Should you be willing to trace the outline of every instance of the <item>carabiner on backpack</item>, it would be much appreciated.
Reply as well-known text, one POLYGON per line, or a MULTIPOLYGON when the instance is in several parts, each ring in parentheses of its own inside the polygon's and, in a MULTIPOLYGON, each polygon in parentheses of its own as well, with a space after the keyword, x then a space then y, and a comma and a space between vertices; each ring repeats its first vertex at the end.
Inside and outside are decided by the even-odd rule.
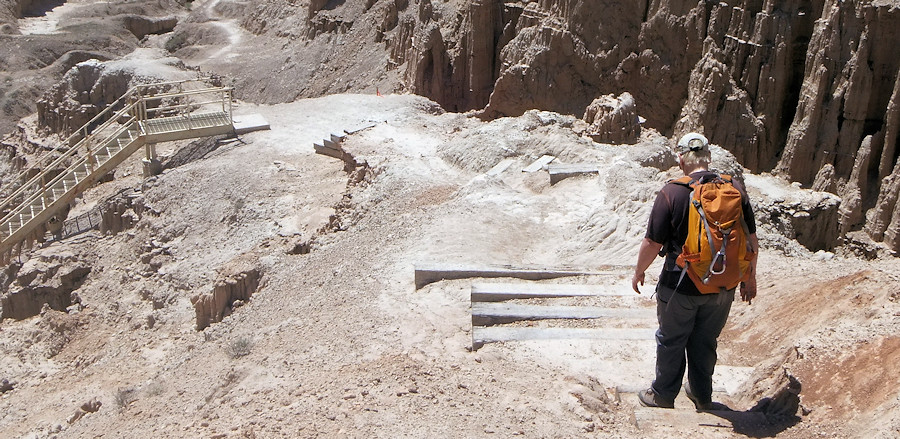
MULTIPOLYGON (((717 251, 713 257, 705 274, 702 279, 703 284, 707 284, 711 275, 717 275, 725 272, 726 264, 726 245, 731 231, 730 227, 726 229, 721 229, 723 236, 721 248, 717 251)), ((715 247, 713 235, 705 213, 701 205, 697 200, 693 200, 693 204, 697 210, 706 230, 709 248, 714 249, 715 247)))

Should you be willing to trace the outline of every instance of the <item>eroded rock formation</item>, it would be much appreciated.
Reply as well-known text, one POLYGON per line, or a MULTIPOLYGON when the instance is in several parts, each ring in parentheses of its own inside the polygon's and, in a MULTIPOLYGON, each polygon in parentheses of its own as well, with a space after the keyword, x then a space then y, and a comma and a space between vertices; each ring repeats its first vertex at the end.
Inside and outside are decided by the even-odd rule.
POLYGON ((138 62, 133 63, 117 61, 103 62, 93 59, 75 64, 64 76, 62 80, 43 94, 37 102, 38 124, 54 132, 68 135, 83 126, 104 109, 118 100, 135 84, 168 81, 176 79, 188 79, 191 75, 176 58, 164 58, 160 52, 152 50, 134 52, 125 59, 138 62), (163 69, 156 67, 143 70, 136 68, 141 57, 162 60, 163 69))
POLYGON ((257 269, 249 269, 249 270, 222 276, 217 280, 211 292, 197 295, 190 299, 194 306, 196 315, 196 330, 203 330, 212 323, 217 323, 230 314, 237 303, 246 303, 256 291, 259 286, 261 278, 261 272, 257 269))
MULTIPOLYGON (((345 2, 270 0, 250 3, 222 2, 213 10, 199 10, 186 19, 166 45, 172 53, 190 56, 191 38, 208 45, 201 35, 217 35, 208 24, 210 12, 237 19, 251 33, 280 41, 283 49, 259 54, 261 68, 233 70, 239 98, 268 103, 349 91, 408 91, 429 97, 451 112, 476 110, 484 118, 518 116, 533 108, 580 117, 597 96, 630 94, 647 127, 673 137, 686 130, 699 131, 735 155, 742 164, 755 172, 772 171, 785 179, 837 194, 845 205, 831 232, 836 237, 859 231, 900 251, 900 210, 895 208, 900 192, 900 176, 897 169, 900 132, 900 59, 893 54, 900 41, 900 0, 828 0, 822 1, 732 0, 709 2, 674 0, 604 0, 596 2, 544 0, 511 3, 498 0, 464 0, 456 2, 425 0, 358 0, 345 2), (192 34, 186 29, 192 24, 208 30, 192 34), (260 74, 272 79, 259 82, 260 74)), ((40 108, 42 122, 56 130, 73 130, 113 96, 93 84, 53 91, 46 97, 61 109, 40 108)), ((134 36, 165 29, 172 23, 153 18, 155 24, 132 25, 134 36)), ((21 1, 6 8, 14 15, 28 1, 21 1)), ((95 74, 80 66, 73 69, 85 78, 95 74)))
POLYGON ((66 311, 71 305, 80 305, 80 299, 76 292, 86 280, 92 268, 79 262, 71 255, 63 255, 58 257, 46 258, 31 258, 19 269, 14 273, 9 273, 8 277, 11 282, 7 288, 6 293, 0 296, 0 318, 22 319, 38 315, 45 306, 57 311, 66 311))
MULTIPOLYGON (((862 0, 813 2, 739 1, 707 2, 606 0, 601 5, 567 0, 546 0, 516 4, 483 0, 462 3, 455 22, 440 14, 427 14, 420 21, 399 19, 403 34, 414 36, 414 44, 399 55, 395 42, 391 58, 407 65, 407 87, 454 110, 479 109, 488 95, 483 113, 487 117, 521 114, 532 108, 582 115, 593 96, 630 92, 648 127, 673 135, 688 130, 703 132, 715 143, 731 151, 743 165, 755 171, 775 171, 788 180, 836 193, 846 204, 839 219, 825 232, 836 236, 864 228, 872 238, 900 250, 900 210, 896 209, 900 179, 895 173, 900 127, 900 59, 893 54, 900 41, 900 2, 862 0)), ((392 41, 391 31, 382 29, 383 40, 392 41)))
POLYGON ((635 105, 634 99, 627 91, 617 98, 612 95, 603 96, 594 100, 587 108, 583 118, 590 126, 585 134, 595 141, 615 144, 628 143, 633 144, 639 139, 641 130, 639 117, 635 105))

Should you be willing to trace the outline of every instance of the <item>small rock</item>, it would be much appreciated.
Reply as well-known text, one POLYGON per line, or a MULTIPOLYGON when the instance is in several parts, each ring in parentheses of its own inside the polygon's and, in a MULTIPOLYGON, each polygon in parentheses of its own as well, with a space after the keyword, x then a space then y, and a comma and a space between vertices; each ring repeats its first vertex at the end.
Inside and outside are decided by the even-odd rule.
POLYGON ((102 404, 98 399, 94 398, 89 401, 82 404, 81 409, 88 413, 93 413, 98 411, 102 404))
POLYGON ((13 383, 10 383, 7 379, 4 379, 0 380, 0 393, 4 393, 13 390, 13 383))

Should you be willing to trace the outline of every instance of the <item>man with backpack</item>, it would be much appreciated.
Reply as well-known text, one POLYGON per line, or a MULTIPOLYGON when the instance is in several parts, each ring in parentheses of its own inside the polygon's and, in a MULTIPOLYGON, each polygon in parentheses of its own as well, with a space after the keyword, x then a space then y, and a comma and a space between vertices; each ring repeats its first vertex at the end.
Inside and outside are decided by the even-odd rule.
POLYGON ((717 339, 725 324, 739 283, 741 299, 749 303, 756 295, 756 256, 758 249, 754 216, 743 184, 709 170, 711 156, 707 139, 702 134, 690 133, 679 139, 676 150, 680 167, 685 176, 667 183, 658 194, 651 211, 647 232, 641 244, 632 284, 634 290, 640 295, 639 285, 644 285, 645 272, 657 255, 665 256, 665 263, 656 288, 658 317, 656 375, 651 387, 639 393, 640 404, 650 407, 673 408, 686 370, 689 378, 683 389, 698 410, 712 410, 725 407, 712 402, 712 377, 716 362, 717 339))

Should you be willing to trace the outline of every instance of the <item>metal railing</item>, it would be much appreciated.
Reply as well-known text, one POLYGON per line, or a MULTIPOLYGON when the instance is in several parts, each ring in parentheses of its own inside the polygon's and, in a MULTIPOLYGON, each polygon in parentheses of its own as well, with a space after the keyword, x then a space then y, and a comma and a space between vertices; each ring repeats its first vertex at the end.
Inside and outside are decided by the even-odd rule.
MULTIPOLYGON (((0 253, 6 253, 11 247, 9 240, 29 223, 46 221, 49 217, 43 210, 57 210, 132 154, 138 142, 144 143, 148 139, 147 122, 172 120, 187 121, 187 128, 175 128, 172 132, 182 132, 175 138, 187 138, 207 135, 200 130, 192 132, 198 110, 205 110, 223 120, 227 116, 228 126, 232 118, 232 89, 227 87, 210 87, 204 80, 192 79, 134 86, 128 91, 55 147, 38 157, 33 164, 25 167, 2 191, 10 193, 0 203, 0 239, 0 253), (26 177, 36 169, 40 170, 33 177, 26 177), (51 174, 63 168, 62 172, 51 174)), ((15 238, 21 242, 22 236, 15 238)))

